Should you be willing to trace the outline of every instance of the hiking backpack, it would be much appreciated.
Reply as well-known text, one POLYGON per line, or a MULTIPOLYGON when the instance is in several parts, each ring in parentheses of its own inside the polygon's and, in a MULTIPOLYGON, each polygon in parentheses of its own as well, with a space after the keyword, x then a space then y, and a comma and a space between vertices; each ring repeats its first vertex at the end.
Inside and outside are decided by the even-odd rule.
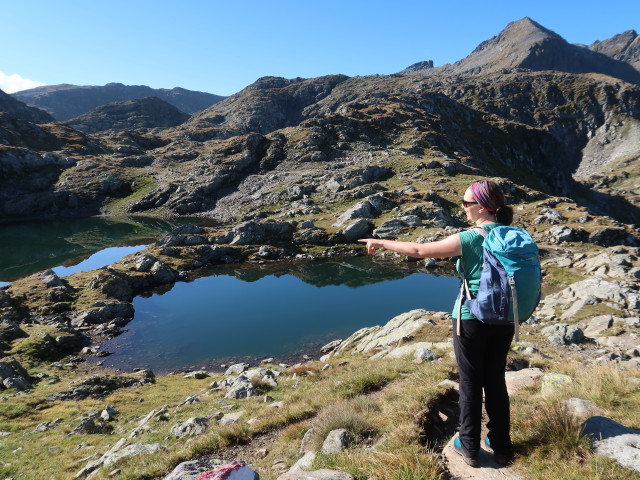
POLYGON ((515 328, 514 340, 519 341, 519 324, 529 318, 539 303, 541 296, 541 271, 538 255, 538 248, 528 232, 520 228, 508 226, 498 226, 487 232, 483 227, 475 227, 471 229, 484 237, 483 246, 483 264, 479 289, 474 298, 470 292, 464 269, 461 262, 462 283, 458 307, 457 330, 460 335, 461 306, 463 302, 475 317, 484 323, 498 325, 509 325, 513 323, 515 328))

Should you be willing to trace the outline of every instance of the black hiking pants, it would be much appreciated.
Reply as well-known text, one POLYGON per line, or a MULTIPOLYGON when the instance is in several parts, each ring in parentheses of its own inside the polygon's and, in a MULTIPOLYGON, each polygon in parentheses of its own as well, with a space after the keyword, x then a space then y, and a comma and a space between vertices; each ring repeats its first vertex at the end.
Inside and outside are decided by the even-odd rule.
POLYGON ((485 406, 488 417, 488 434, 492 448, 497 452, 506 453, 511 451, 509 398, 506 387, 505 376, 506 359, 514 333, 514 326, 487 325, 476 319, 461 321, 461 336, 457 335, 455 318, 453 324, 453 342, 459 373, 460 390, 459 395, 460 420, 459 437, 464 448, 472 455, 476 455, 480 450, 483 389, 485 398, 485 406))

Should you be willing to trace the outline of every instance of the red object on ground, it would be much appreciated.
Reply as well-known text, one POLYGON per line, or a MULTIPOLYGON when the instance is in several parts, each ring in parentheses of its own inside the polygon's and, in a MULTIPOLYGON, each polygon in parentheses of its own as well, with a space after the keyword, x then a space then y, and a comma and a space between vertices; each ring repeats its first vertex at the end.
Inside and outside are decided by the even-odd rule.
POLYGON ((199 474, 196 480, 223 480, 227 479, 232 472, 241 468, 245 466, 244 462, 232 462, 232 463, 224 465, 212 471, 203 472, 199 474))

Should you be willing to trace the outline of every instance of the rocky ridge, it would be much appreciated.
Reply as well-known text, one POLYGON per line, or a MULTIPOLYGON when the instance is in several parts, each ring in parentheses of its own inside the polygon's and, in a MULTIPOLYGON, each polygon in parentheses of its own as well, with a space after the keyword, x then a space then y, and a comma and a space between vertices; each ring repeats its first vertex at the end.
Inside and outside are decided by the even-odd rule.
POLYGON ((510 23, 496 36, 483 42, 467 57, 451 65, 449 64, 438 67, 433 67, 422 62, 411 66, 399 73, 411 74, 477 75, 483 73, 495 73, 519 69, 538 71, 556 71, 572 73, 599 73, 622 79, 630 83, 640 84, 640 70, 636 67, 637 59, 636 47, 630 45, 635 39, 627 39, 634 34, 627 32, 619 37, 596 43, 589 47, 570 44, 556 33, 526 17, 520 20, 510 23))
POLYGON ((12 97, 29 105, 45 111, 52 115, 57 121, 65 121, 84 114, 100 106, 110 103, 139 99, 154 96, 189 114, 202 110, 222 100, 224 97, 203 92, 192 91, 178 87, 171 89, 155 89, 145 86, 131 86, 118 83, 110 83, 103 86, 80 86, 65 84, 44 86, 19 92, 12 94, 12 97))
POLYGON ((76 129, 89 133, 93 133, 105 131, 141 130, 172 127, 179 125, 187 120, 190 116, 172 105, 156 97, 146 97, 144 98, 106 104, 80 116, 68 120, 64 123, 76 129))

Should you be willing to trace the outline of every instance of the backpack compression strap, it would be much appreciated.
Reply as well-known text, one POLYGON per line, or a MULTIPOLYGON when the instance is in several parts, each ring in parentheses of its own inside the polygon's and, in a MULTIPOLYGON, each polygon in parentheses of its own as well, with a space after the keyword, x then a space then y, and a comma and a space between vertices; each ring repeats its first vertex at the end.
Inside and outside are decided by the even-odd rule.
POLYGON ((519 323, 518 303, 517 292, 515 284, 515 280, 513 276, 509 276, 508 279, 512 295, 513 308, 514 320, 514 341, 517 342, 519 341, 519 323))

